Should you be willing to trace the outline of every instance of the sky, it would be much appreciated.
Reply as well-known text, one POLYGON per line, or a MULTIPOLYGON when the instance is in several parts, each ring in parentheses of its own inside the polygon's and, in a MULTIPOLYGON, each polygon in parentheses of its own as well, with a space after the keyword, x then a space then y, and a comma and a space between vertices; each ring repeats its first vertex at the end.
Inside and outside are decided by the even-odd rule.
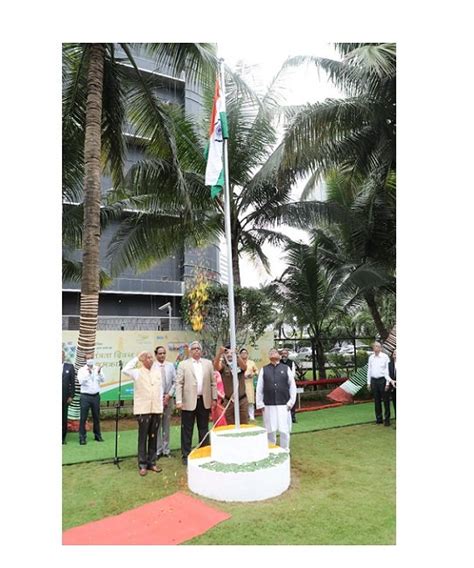
MULTIPOLYGON (((337 59, 338 55, 330 44, 325 42, 294 42, 283 42, 277 39, 273 42, 253 42, 237 43, 233 41, 222 41, 218 43, 218 53, 230 67, 235 69, 236 64, 241 61, 252 66, 252 72, 247 80, 263 87, 269 84, 280 69, 283 63, 289 56, 308 55, 337 59)), ((326 79, 323 73, 319 74, 314 66, 302 66, 286 72, 284 78, 284 104, 297 105, 340 96, 337 90, 326 79)), ((285 267, 285 263, 282 259, 281 249, 270 245, 264 245, 264 251, 270 260, 271 274, 267 273, 260 263, 256 264, 246 257, 242 257, 240 263, 242 285, 256 287, 281 275, 285 267)), ((307 240, 307 234, 303 231, 282 227, 281 231, 296 240, 307 240)), ((295 200, 299 199, 304 183, 303 181, 295 186, 292 196, 295 200)), ((226 259, 225 241, 221 240, 221 254, 226 259)), ((321 199, 321 192, 316 196, 321 199)))

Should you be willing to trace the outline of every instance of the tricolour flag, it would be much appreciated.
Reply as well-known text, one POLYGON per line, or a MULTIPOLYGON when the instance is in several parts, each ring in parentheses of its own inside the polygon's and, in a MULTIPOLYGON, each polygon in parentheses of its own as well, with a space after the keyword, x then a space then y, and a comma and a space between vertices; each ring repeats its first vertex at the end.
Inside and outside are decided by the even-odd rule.
MULTIPOLYGON (((353 396, 367 384, 368 363, 356 372, 346 381, 341 385, 329 393, 326 397, 335 402, 348 403, 353 403, 353 396)), ((391 331, 388 337, 384 342, 381 349, 390 357, 396 348, 396 326, 394 326, 391 331)))
POLYGON ((209 142, 207 150, 207 163, 205 177, 205 185, 211 186, 211 196, 216 197, 224 187, 223 142, 225 138, 228 138, 228 130, 225 103, 225 99, 221 90, 218 78, 216 81, 211 118, 209 138, 209 142))

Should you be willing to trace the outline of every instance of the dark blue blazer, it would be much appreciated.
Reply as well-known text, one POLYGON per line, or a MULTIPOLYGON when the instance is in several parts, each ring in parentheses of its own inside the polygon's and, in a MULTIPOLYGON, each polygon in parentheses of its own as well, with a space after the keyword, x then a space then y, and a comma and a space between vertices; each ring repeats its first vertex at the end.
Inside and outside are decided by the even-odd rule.
POLYGON ((388 372, 389 370, 389 375, 392 380, 396 380, 396 373, 395 364, 392 358, 389 363, 388 372))
POLYGON ((63 403, 70 397, 72 398, 75 393, 75 370, 73 365, 69 363, 63 363, 62 382, 62 397, 63 403))

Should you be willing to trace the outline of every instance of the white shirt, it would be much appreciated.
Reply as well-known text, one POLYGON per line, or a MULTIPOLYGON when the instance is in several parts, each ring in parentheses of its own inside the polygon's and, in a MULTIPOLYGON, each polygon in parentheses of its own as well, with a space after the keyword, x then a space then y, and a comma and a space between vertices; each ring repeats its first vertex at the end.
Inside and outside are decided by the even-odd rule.
POLYGON ((388 385, 390 380, 388 369, 389 361, 389 357, 385 353, 381 352, 376 356, 375 353, 370 355, 368 361, 367 380, 367 384, 370 385, 371 379, 374 378, 385 378, 388 385))
POLYGON ((203 380, 203 371, 201 359, 197 360, 193 358, 192 357, 193 368, 197 381, 197 396, 201 396, 202 394, 203 380))
POLYGON ((159 370, 161 374, 162 380, 162 386, 163 394, 167 394, 171 397, 173 397, 175 393, 176 387, 175 380, 176 382, 176 371, 174 365, 171 363, 166 361, 162 363, 155 361, 152 366, 152 370, 154 368, 159 370), (164 378, 163 373, 162 368, 164 368, 164 378))
POLYGON ((102 372, 98 373, 98 367, 93 367, 92 369, 86 365, 85 365, 78 370, 77 379, 80 385, 80 392, 84 394, 96 394, 100 392, 100 384, 105 381, 105 377, 102 372))

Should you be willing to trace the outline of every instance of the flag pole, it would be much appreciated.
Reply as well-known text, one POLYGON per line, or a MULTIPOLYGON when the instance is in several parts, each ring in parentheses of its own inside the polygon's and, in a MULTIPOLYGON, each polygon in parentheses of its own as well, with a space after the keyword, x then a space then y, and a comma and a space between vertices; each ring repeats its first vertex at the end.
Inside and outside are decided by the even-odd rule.
MULTIPOLYGON (((230 334, 230 342, 232 353, 232 369, 233 383, 235 428, 240 429, 239 399, 238 388, 237 367, 235 309, 232 254, 231 231, 231 217, 229 177, 228 160, 228 143, 227 138, 223 138, 223 145, 225 193, 224 195, 225 231, 227 249, 228 267, 228 298, 229 312, 230 334)), ((223 100, 225 101, 225 80, 224 59, 221 57, 220 62, 221 88, 223 100)))

